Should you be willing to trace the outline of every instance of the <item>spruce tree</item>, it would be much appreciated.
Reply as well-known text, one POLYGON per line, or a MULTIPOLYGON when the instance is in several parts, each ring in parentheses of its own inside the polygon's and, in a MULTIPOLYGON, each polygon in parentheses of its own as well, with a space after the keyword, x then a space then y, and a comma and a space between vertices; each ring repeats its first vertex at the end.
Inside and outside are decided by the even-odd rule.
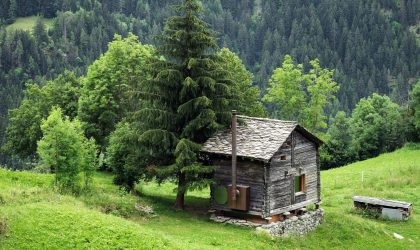
POLYGON ((8 16, 7 23, 9 24, 14 23, 16 19, 17 9, 17 1, 15 0, 10 0, 10 3, 8 12, 8 16))
POLYGON ((137 123, 138 129, 145 132, 140 135, 141 151, 147 159, 148 169, 155 172, 158 180, 175 180, 178 186, 175 207, 179 209, 184 209, 184 197, 187 190, 204 184, 206 179, 212 171, 212 167, 201 165, 199 157, 200 145, 217 130, 227 126, 230 119, 230 113, 233 97, 230 91, 233 83, 227 77, 227 72, 220 69, 221 58, 217 56, 218 47, 213 32, 205 22, 199 18, 202 11, 201 3, 196 0, 184 0, 174 8, 178 15, 170 17, 167 21, 162 34, 159 38, 158 52, 164 59, 154 62, 152 68, 154 78, 145 83, 140 94, 145 103, 145 107, 133 116, 138 118, 137 123))

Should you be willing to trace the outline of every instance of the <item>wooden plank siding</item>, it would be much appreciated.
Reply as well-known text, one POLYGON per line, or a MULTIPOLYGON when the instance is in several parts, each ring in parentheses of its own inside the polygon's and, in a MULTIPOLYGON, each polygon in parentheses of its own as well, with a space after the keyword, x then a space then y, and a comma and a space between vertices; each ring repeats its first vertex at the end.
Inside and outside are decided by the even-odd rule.
POLYGON ((320 186, 319 179, 319 159, 318 150, 316 144, 306 138, 298 132, 294 131, 287 139, 280 149, 273 157, 270 164, 268 185, 269 215, 272 215, 286 207, 296 207, 301 203, 303 207, 309 201, 319 201, 319 190, 320 186), (295 176, 299 176, 305 174, 305 183, 304 192, 295 197, 295 176), (286 158, 284 161, 284 155, 286 158))
MULTIPOLYGON (((249 211, 244 213, 254 215, 258 215, 264 218, 303 207, 320 201, 320 177, 319 154, 318 147, 316 143, 308 139, 299 132, 295 130, 289 136, 280 148, 268 162, 257 160, 253 161, 246 158, 238 158, 237 165, 237 185, 245 185, 250 187, 250 204, 249 211), (295 176, 299 176, 305 174, 305 181, 304 192, 295 195, 295 176)), ((209 158, 211 165, 216 167, 214 178, 216 185, 221 185, 226 187, 232 183, 231 170, 231 157, 212 154, 209 158)), ((214 202, 213 187, 211 187, 211 204, 213 209, 225 211, 233 211, 226 205, 219 205, 214 202)))
MULTIPOLYGON (((244 160, 242 159, 237 161, 237 185, 243 185, 250 186, 250 205, 248 213, 250 214, 263 215, 265 211, 265 200, 266 196, 265 175, 264 164, 258 161, 252 162, 254 161, 244 160)), ((214 180, 216 181, 217 185, 221 185, 226 187, 232 183, 231 174, 231 163, 230 158, 220 159, 213 159, 212 165, 217 167, 214 174, 214 180)), ((219 205, 215 203, 212 196, 211 202, 214 209, 230 211, 227 205, 219 205)))

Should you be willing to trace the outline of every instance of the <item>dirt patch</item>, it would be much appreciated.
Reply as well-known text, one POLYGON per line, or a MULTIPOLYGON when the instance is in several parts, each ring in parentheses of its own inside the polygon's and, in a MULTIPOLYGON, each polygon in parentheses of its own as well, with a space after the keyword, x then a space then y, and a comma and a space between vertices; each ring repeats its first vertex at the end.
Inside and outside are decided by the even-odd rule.
POLYGON ((7 227, 7 220, 4 218, 0 218, 0 235, 2 235, 6 233, 7 227))

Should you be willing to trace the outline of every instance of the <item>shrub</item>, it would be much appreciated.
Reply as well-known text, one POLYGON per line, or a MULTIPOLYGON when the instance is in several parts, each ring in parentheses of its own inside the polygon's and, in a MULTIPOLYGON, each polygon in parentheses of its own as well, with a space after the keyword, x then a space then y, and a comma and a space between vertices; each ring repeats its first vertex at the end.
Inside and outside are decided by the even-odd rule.
POLYGON ((420 148, 420 143, 417 143, 409 142, 405 144, 404 147, 410 150, 419 150, 420 148))
POLYGON ((129 190, 133 188, 135 184, 144 171, 144 168, 140 168, 143 159, 136 158, 135 150, 141 147, 135 144, 136 137, 129 123, 122 122, 117 125, 117 129, 110 135, 109 144, 107 148, 107 157, 106 159, 107 163, 112 169, 115 175, 114 183, 123 186, 129 190))
POLYGON ((84 179, 84 186, 88 188, 91 181, 91 177, 95 167, 96 152, 94 140, 88 140, 84 137, 81 123, 77 120, 71 121, 67 116, 64 120, 60 109, 54 108, 48 118, 42 122, 41 129, 43 133, 43 137, 38 143, 38 147, 37 151, 40 157, 41 163, 41 167, 55 173, 55 185, 61 191, 69 191, 75 193, 79 193, 82 188, 81 180, 84 179))

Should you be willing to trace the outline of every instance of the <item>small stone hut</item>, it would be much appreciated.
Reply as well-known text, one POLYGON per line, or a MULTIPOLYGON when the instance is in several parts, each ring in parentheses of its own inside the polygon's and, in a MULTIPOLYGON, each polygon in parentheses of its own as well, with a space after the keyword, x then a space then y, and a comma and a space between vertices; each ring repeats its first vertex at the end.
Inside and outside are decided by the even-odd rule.
POLYGON ((232 129, 219 132, 205 142, 202 152, 208 163, 216 167, 214 178, 216 184, 211 186, 211 203, 212 209, 227 214, 244 215, 248 217, 261 218, 267 222, 288 212, 294 212, 311 204, 319 205, 321 200, 320 193, 320 171, 319 148, 322 143, 320 139, 295 122, 242 116, 237 116, 235 112, 232 116, 232 129), (238 118, 238 127, 235 123, 238 118), (233 188, 237 190, 235 195, 233 188))

